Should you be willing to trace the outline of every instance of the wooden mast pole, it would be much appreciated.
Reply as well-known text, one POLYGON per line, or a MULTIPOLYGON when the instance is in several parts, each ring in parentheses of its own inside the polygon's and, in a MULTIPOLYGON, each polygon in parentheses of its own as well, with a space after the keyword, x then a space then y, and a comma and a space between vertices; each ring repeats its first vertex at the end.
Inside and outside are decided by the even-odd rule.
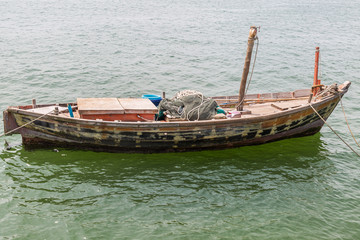
POLYGON ((242 76, 239 93, 239 97, 238 101, 239 103, 237 107, 238 112, 239 111, 243 111, 243 104, 245 96, 245 93, 246 83, 249 71, 252 53, 253 48, 255 39, 256 39, 257 29, 255 26, 251 26, 250 28, 248 40, 248 45, 247 50, 244 67, 243 71, 242 76))

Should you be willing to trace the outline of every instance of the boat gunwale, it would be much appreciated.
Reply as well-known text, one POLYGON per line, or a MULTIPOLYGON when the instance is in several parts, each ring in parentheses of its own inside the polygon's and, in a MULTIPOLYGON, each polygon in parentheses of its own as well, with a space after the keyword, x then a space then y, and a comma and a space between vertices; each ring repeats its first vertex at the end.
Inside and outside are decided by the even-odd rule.
MULTIPOLYGON (((208 126, 213 125, 244 124, 255 123, 260 122, 264 120, 270 120, 285 116, 290 115, 310 109, 310 103, 305 104, 305 105, 275 113, 247 118, 235 118, 221 119, 213 120, 215 119, 196 121, 185 121, 163 122, 126 122, 104 121, 75 118, 50 114, 46 116, 42 117, 42 119, 55 120, 63 122, 66 124, 70 124, 93 125, 109 127, 116 127, 149 128, 183 127, 208 126)), ((323 98, 317 102, 313 102, 311 105, 315 108, 326 103, 334 100, 339 97, 342 97, 348 90, 349 84, 337 92, 339 94, 334 94, 327 96, 323 98)), ((32 112, 18 108, 22 106, 9 106, 6 111, 13 112, 34 117, 40 117, 45 114, 32 112)), ((55 106, 50 104, 37 105, 40 106, 55 106)), ((294 100, 298 100, 295 97, 294 100)), ((273 100, 276 102, 276 99, 273 100)))

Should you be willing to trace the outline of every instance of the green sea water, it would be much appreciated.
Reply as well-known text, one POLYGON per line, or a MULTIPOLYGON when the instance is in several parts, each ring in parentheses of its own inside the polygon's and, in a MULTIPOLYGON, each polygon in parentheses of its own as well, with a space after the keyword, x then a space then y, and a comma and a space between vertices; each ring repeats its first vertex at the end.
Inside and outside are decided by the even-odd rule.
MULTIPOLYGON (((201 91, 205 96, 238 94, 246 48, 247 36, 251 25, 261 26, 259 51, 249 93, 277 92, 308 88, 312 85, 315 46, 321 46, 321 79, 324 84, 353 82, 343 101, 348 120, 356 137, 360 138, 360 38, 360 1, 296 1, 276 0, 272 1, 214 0, 185 1, 163 0, 94 0, 20 0, 16 1, 0 0, 0 109, 5 110, 7 106, 29 104, 34 97, 39 104, 76 101, 77 97, 139 97, 143 94, 161 94, 164 90, 169 97, 180 90, 191 89, 201 91)), ((0 138, 0 239, 360 239, 360 160, 325 126, 321 132, 313 136, 280 141, 263 145, 216 151, 163 154, 122 154, 60 149, 25 150, 21 144, 21 136, 14 135, 6 138, 12 148, 7 150, 0 138)), ((339 105, 328 120, 331 126, 360 153, 358 148, 352 141, 339 105)))

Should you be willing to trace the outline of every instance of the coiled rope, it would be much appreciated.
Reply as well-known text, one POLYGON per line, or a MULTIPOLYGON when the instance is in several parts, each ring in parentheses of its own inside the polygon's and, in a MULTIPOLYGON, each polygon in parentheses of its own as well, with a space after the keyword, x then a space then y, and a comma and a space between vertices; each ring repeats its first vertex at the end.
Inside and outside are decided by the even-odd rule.
POLYGON ((181 116, 181 117, 188 121, 190 121, 189 116, 192 112, 197 110, 197 119, 194 121, 198 121, 200 117, 200 107, 211 100, 210 98, 205 98, 203 94, 201 92, 194 90, 184 90, 179 92, 171 99, 175 100, 176 99, 180 99, 183 97, 191 95, 197 95, 200 99, 201 97, 201 101, 199 105, 193 108, 187 112, 186 116, 184 116, 185 111, 180 112, 179 110, 178 112, 181 116))
POLYGON ((189 113, 193 113, 192 112, 197 110, 197 117, 196 121, 198 121, 200 117, 200 107, 206 103, 210 101, 210 99, 204 99, 204 97, 205 96, 201 95, 201 102, 198 106, 193 108, 194 109, 189 110, 186 116, 186 120, 190 121, 189 115, 191 114, 189 113))

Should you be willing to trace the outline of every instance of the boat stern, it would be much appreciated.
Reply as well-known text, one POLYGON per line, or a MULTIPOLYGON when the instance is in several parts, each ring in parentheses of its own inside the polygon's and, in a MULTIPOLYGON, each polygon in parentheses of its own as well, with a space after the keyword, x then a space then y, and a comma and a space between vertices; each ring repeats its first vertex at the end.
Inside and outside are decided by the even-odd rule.
POLYGON ((12 112, 8 110, 10 109, 8 108, 7 110, 3 111, 4 130, 4 133, 7 135, 18 134, 20 133, 19 130, 15 131, 14 130, 19 127, 12 112))

